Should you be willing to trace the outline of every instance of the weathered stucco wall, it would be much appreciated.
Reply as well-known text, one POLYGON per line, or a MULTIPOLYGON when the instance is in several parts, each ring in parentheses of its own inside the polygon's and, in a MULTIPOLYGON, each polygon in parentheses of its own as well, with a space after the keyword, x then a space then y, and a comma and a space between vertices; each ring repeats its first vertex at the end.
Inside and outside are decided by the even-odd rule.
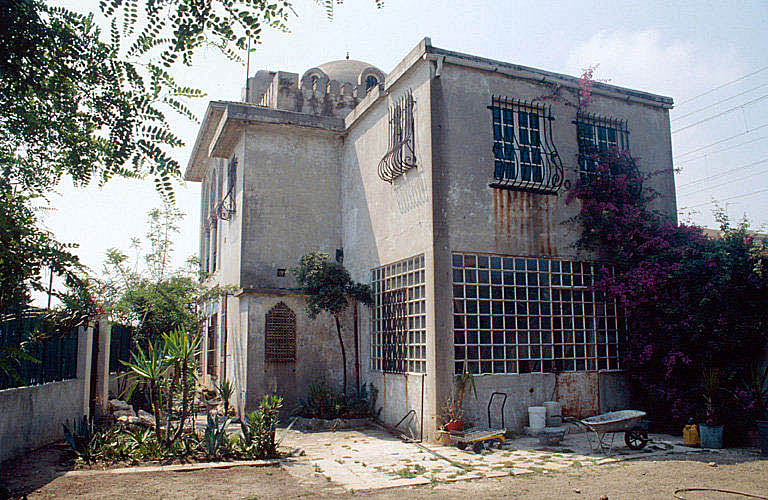
MULTIPOLYGON (((297 294, 247 294, 240 297, 242 318, 247 303, 248 326, 247 333, 247 391, 245 405, 247 411, 253 410, 265 393, 278 393, 284 397, 283 414, 290 415, 298 408, 300 400, 306 397, 310 384, 323 379, 334 390, 341 390, 343 377, 341 355, 334 319, 324 313, 313 320, 306 315, 304 297, 297 294), (265 363, 265 328, 267 312, 279 302, 285 303, 296 315, 296 363, 265 363)), ((355 386, 354 369, 354 349, 352 331, 348 320, 342 328, 347 358, 348 390, 354 391, 355 386)))
POLYGON ((63 434, 62 424, 66 423, 71 426, 73 421, 83 417, 83 380, 73 379, 34 386, 0 390, 0 454, 0 462, 62 438, 63 434))
MULTIPOLYGON (((436 313, 438 400, 447 399, 452 386, 454 356, 452 328, 451 252, 460 251, 525 256, 570 256, 588 260, 589 255, 580 255, 574 245, 580 230, 568 221, 578 213, 578 203, 566 204, 567 186, 575 185, 578 175, 578 150, 575 108, 556 101, 543 101, 552 105, 553 122, 552 139, 563 162, 566 185, 555 195, 496 189, 489 187, 493 177, 492 128, 490 106, 493 95, 532 101, 550 93, 550 88, 544 85, 488 71, 445 63, 439 78, 432 79, 432 130, 434 159, 435 309, 436 313)), ((639 168, 644 174, 664 170, 645 183, 662 195, 654 207, 674 220, 676 211, 670 139, 668 110, 594 94, 589 112, 629 121, 631 153, 639 159, 639 168)), ((485 388, 478 392, 479 400, 467 403, 471 418, 484 420, 488 398, 493 390, 502 390, 510 395, 508 407, 518 421, 527 421, 526 405, 539 404, 555 395, 546 393, 551 385, 554 390, 555 375, 526 375, 484 375, 476 379, 485 388), (531 387, 538 396, 532 398, 531 387)), ((628 405, 626 387, 620 376, 607 374, 600 377, 601 406, 613 408, 628 405)))
POLYGON ((289 126, 250 125, 245 132, 245 198, 242 243, 242 264, 240 284, 244 288, 292 288, 297 286, 290 272, 283 277, 277 277, 277 269, 290 269, 296 267, 300 256, 312 251, 322 251, 334 258, 336 249, 341 247, 340 224, 340 179, 339 175, 341 139, 338 134, 322 130, 289 126))
MULTIPOLYGON (((429 101, 429 63, 420 61, 395 82, 386 81, 386 94, 375 88, 346 121, 353 120, 343 146, 341 177, 342 181, 342 237, 345 253, 344 263, 355 281, 370 283, 371 269, 421 254, 425 256, 427 367, 424 398, 421 393, 421 375, 384 374, 370 369, 371 329, 370 311, 361 308, 360 321, 360 348, 365 379, 379 390, 379 406, 386 401, 380 417, 386 423, 395 424, 412 408, 417 414, 411 425, 418 434, 424 401, 424 417, 434 422, 435 409, 434 390, 429 377, 434 373, 434 314, 431 297, 434 292, 432 261, 431 131, 429 101), (410 89, 415 100, 414 115, 415 152, 418 166, 408 171, 390 184, 378 177, 378 164, 388 149, 389 123, 388 108, 410 89), (361 108, 366 110, 357 117, 361 108)), ((406 59, 417 56, 415 49, 406 59)))
MULTIPOLYGON (((53 382, 39 385, 0 390, 0 462, 62 438, 63 434, 62 423, 73 423, 89 413, 90 380, 93 337, 92 328, 80 328, 78 336, 77 367, 77 378, 69 380, 53 382)), ((108 371, 108 356, 102 360, 103 373, 108 371)))

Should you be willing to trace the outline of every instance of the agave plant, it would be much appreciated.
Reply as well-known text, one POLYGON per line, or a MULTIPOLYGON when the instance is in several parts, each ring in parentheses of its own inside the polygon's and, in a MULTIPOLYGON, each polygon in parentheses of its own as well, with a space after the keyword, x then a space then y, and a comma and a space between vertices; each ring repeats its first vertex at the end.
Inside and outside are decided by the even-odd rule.
POLYGON ((220 384, 216 388, 223 402, 225 415, 229 415, 230 399, 234 393, 234 386, 228 379, 224 378, 220 384))
POLYGON ((210 459, 215 459, 220 457, 223 450, 226 446, 225 440, 227 439, 226 432, 226 428, 231 420, 226 417, 221 425, 219 423, 219 416, 209 412, 207 416, 207 426, 204 433, 203 444, 206 455, 210 459))
POLYGON ((96 432, 96 427, 93 418, 89 419, 84 416, 78 421, 73 421, 71 430, 66 424, 62 424, 65 440, 75 452, 80 457, 87 463, 90 464, 92 459, 91 450, 91 443, 96 432))

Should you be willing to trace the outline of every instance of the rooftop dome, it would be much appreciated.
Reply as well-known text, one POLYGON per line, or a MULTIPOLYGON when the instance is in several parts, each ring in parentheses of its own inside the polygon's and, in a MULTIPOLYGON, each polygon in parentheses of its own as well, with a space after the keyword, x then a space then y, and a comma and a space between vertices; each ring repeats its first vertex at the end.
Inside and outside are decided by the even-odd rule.
POLYGON ((382 76, 383 72, 371 64, 362 61, 345 59, 325 63, 317 67, 327 75, 330 80, 335 80, 346 83, 361 84, 360 76, 366 69, 370 68, 382 76))

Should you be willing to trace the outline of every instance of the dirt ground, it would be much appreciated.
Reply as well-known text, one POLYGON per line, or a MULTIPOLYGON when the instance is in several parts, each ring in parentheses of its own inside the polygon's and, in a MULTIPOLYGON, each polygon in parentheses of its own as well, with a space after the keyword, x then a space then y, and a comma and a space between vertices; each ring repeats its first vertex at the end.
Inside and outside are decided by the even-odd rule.
MULTIPOLYGON (((459 498, 602 499, 671 499, 676 488, 691 487, 720 488, 758 495, 768 496, 768 459, 728 450, 718 453, 703 453, 650 460, 638 460, 552 473, 538 473, 511 477, 442 483, 351 494, 319 474, 309 474, 301 478, 290 475, 279 467, 245 467, 187 472, 127 474, 101 474, 89 476, 63 476, 66 467, 52 467, 55 457, 51 452, 13 468, 0 471, 0 477, 10 488, 16 498, 42 499, 65 498, 94 499, 189 499, 338 498, 353 496, 363 498, 459 498)), ((738 498, 734 496, 708 492, 688 494, 687 498, 738 498)))

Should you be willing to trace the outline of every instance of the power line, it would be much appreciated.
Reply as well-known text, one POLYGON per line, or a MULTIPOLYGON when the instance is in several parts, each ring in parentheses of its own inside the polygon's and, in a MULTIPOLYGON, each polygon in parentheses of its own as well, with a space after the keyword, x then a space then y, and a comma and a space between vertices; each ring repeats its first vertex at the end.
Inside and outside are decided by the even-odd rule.
POLYGON ((707 156, 716 154, 737 148, 746 145, 763 140, 768 139, 768 136, 765 136, 758 138, 738 144, 724 148, 714 151, 709 152, 697 157, 691 158, 677 162, 677 164, 681 164, 702 159, 707 157, 707 156))
POLYGON ((768 98, 768 93, 762 96, 737 106, 728 109, 717 114, 704 119, 671 132, 673 134, 689 129, 700 124, 704 123, 713 119, 731 112, 742 108, 746 106, 760 101, 768 98))
POLYGON ((721 89, 732 84, 745 79, 761 72, 768 69, 768 66, 766 66, 757 70, 753 72, 728 82, 697 95, 690 98, 677 104, 679 106, 687 103, 721 89))
POLYGON ((711 186, 687 193, 682 194, 682 196, 690 196, 702 192, 707 191, 726 185, 746 179, 761 174, 768 173, 768 170, 764 170, 738 178, 733 179, 729 179, 725 182, 711 186))
POLYGON ((722 198, 718 200, 713 200, 709 202, 702 203, 695 205, 680 208, 679 210, 683 210, 695 208, 701 206, 712 204, 733 199, 742 198, 765 192, 768 192, 768 188, 759 190, 748 193, 737 195, 726 198, 722 198))
POLYGON ((733 139, 750 133, 759 130, 763 128, 768 127, 768 123, 766 123, 750 130, 737 134, 732 136, 709 144, 687 152, 681 154, 674 157, 674 160, 697 152, 733 139))
POLYGON ((751 167, 768 161, 768 158, 764 158, 764 159, 736 168, 721 172, 716 175, 709 176, 701 178, 697 180, 686 183, 677 187, 682 188, 688 186, 700 183, 718 176, 724 175, 731 172, 747 169, 751 167))
POLYGON ((711 104, 685 114, 674 118, 669 121, 673 122, 682 119, 705 110, 709 109, 718 105, 736 98, 754 91, 755 90, 768 86, 768 84, 762 84, 748 90, 727 98, 715 102, 711 104))

